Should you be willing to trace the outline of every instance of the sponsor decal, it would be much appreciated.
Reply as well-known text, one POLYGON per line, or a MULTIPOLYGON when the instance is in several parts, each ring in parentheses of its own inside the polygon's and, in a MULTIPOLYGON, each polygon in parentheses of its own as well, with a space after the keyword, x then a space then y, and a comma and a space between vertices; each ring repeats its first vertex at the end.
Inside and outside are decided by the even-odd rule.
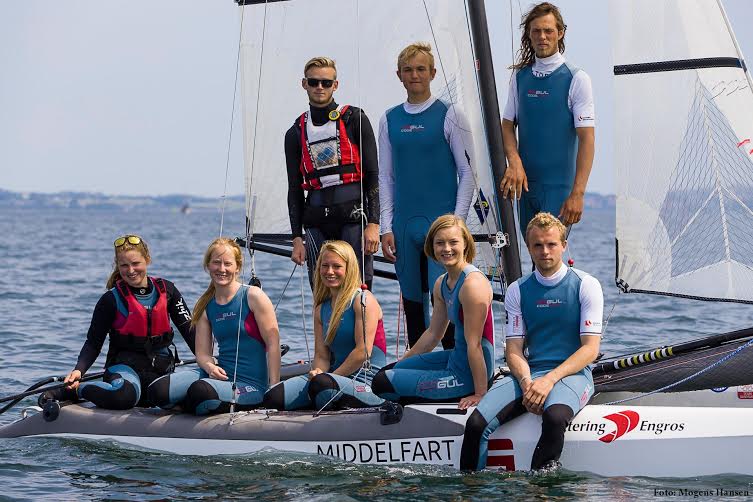
POLYGON ((487 467, 501 467, 508 471, 515 471, 515 461, 513 443, 511 439, 496 439, 488 441, 488 446, 487 467))
POLYGON ((563 306, 567 303, 559 299, 555 300, 547 299, 536 300, 536 308, 542 308, 559 307, 563 306))
POLYGON ((222 315, 217 316, 215 319, 216 322, 220 322, 231 319, 231 318, 236 317, 237 313, 234 311, 230 311, 232 312, 224 312, 220 314, 222 315))
POLYGON ((720 387, 716 388, 712 388, 711 390, 716 393, 721 393, 725 392, 728 388, 729 387, 720 387))
POLYGON ((453 376, 449 376, 433 380, 422 381, 417 384, 417 389, 422 391, 426 390, 454 388, 464 386, 464 384, 453 376))
POLYGON ((547 97, 549 96, 549 92, 545 90, 544 91, 531 89, 533 90, 527 90, 527 97, 534 98, 538 98, 547 97))
POLYGON ((410 124, 401 127, 399 132, 407 133, 411 133, 415 131, 419 131, 424 129, 424 125, 418 125, 410 124))
POLYGON ((597 320, 585 320, 583 324, 585 328, 601 328, 602 324, 602 322, 597 320))
POLYGON ((753 385, 742 385, 737 387, 737 395, 739 399, 753 399, 753 385))
POLYGON ((593 121, 594 119, 594 117, 590 116, 586 116, 580 115, 579 114, 578 119, 580 122, 587 121, 593 121))
POLYGON ((420 440, 400 440, 365 442, 320 443, 315 447, 318 455, 334 457, 341 459, 347 462, 362 463, 403 463, 407 462, 420 463, 453 464, 452 454, 454 439, 443 439, 431 440, 424 439, 420 440))
POLYGON ((483 192, 480 188, 479 192, 476 200, 473 206, 476 213, 479 219, 479 222, 483 224, 485 222, 490 210, 490 205, 483 192))
POLYGON ((354 388, 355 392, 371 392, 371 390, 370 386, 362 384, 358 384, 360 385, 354 385, 354 388))
POLYGON ((599 441, 606 443, 610 443, 614 441, 636 429, 641 432, 652 432, 656 435, 661 435, 665 432, 679 432, 684 430, 687 425, 683 422, 658 422, 651 420, 641 419, 638 413, 632 410, 626 410, 615 413, 602 417, 609 422, 599 421, 574 422, 568 425, 566 431, 581 432, 594 432, 598 437, 599 441))

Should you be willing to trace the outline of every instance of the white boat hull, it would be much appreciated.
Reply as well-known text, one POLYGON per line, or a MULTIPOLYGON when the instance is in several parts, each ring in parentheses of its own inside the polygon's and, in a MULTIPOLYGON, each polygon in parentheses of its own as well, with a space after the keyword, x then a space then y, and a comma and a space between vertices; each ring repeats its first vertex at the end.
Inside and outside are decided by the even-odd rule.
MULTIPOLYGON (((454 405, 407 405, 402 422, 390 425, 380 425, 378 412, 313 416, 312 412, 282 413, 262 410, 202 418, 144 410, 117 412, 76 405, 64 407, 57 421, 44 423, 39 416, 31 416, 0 429, 0 437, 40 436, 112 441, 137 448, 186 455, 246 455, 269 449, 312 455, 321 455, 359 464, 432 464, 459 468, 463 425, 469 415, 453 414, 454 405)), ((638 406, 597 404, 587 405, 568 427, 561 461, 565 469, 609 476, 687 477, 730 473, 753 475, 753 401, 739 396, 748 395, 731 389, 723 393, 708 391, 642 397, 638 406), (641 401, 664 401, 667 406, 646 405, 641 401), (680 406, 684 401, 693 402, 694 406, 680 406)), ((525 414, 500 427, 489 439, 489 467, 507 470, 527 470, 541 430, 541 417, 525 414)))

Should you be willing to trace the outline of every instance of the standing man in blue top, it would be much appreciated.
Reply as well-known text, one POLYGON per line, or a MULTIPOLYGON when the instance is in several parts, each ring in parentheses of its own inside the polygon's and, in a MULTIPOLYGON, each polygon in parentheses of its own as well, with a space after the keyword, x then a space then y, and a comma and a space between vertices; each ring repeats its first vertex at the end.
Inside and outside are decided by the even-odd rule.
MULTIPOLYGON (((409 345, 413 346, 428 327, 430 307, 430 292, 437 279, 444 271, 443 267, 423 254, 424 242, 431 223, 442 214, 453 213, 463 219, 467 217, 474 189, 471 155, 472 140, 467 120, 457 105, 443 102, 431 94, 431 83, 436 74, 431 47, 424 43, 414 43, 402 50, 398 57, 397 75, 408 93, 406 102, 389 109, 379 121, 379 190, 381 213, 381 242, 384 256, 394 262, 405 309, 409 345)), ((454 336, 450 328, 441 342, 445 349, 453 348, 454 336)))
POLYGON ((523 235, 530 219, 540 211, 556 214, 564 225, 568 226, 580 221, 584 205, 584 196, 594 157, 595 125, 593 97, 590 78, 584 71, 567 63, 564 57, 566 26, 557 7, 545 1, 533 7, 525 16, 521 26, 523 33, 514 75, 510 83, 508 99, 503 115, 502 127, 504 147, 508 165, 500 186, 503 197, 516 197, 520 199, 519 222, 523 235))
POLYGON ((567 244, 565 239, 566 227, 550 213, 539 213, 527 225, 526 243, 535 266, 534 272, 519 279, 509 286, 505 297, 506 323, 506 360, 512 374, 498 380, 486 394, 467 422, 461 454, 460 467, 465 470, 483 469, 486 465, 488 438, 501 425, 527 411, 542 416, 542 432, 531 461, 531 469, 539 469, 556 466, 563 448, 565 429, 575 415, 588 401, 593 394, 593 381, 589 365, 598 355, 602 328, 603 298, 601 287, 596 279, 582 271, 567 267, 561 260, 567 244), (527 358, 523 348, 528 350, 527 358))

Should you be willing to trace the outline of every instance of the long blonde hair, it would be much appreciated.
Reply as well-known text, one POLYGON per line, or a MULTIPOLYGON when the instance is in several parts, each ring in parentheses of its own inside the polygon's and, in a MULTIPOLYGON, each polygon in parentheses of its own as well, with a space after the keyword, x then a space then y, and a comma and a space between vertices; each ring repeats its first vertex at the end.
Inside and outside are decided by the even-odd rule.
MULTIPOLYGON (((203 261, 203 267, 205 271, 209 272, 209 265, 212 255, 218 247, 229 247, 234 256, 239 271, 242 269, 243 261, 242 251, 238 244, 232 239, 223 237, 218 237, 208 247, 204 254, 203 261)), ((214 282, 210 278, 210 282, 208 287, 204 293, 199 298, 194 306, 191 323, 195 326, 203 315, 209 302, 214 298, 215 292, 214 282)))
POLYGON ((122 237, 126 238, 122 246, 114 247, 114 252, 115 254, 113 263, 114 267, 107 281, 106 286, 108 290, 113 288, 115 284, 121 277, 118 265, 118 257, 119 253, 124 253, 133 250, 139 251, 148 266, 151 262, 151 259, 148 247, 144 239, 137 235, 133 234, 127 234, 122 237), (127 237, 136 237, 141 241, 137 244, 132 244, 128 241, 127 237))
POLYGON ((354 251, 350 244, 344 241, 326 241, 321 247, 317 261, 314 277, 314 302, 315 306, 321 305, 332 296, 328 287, 322 282, 320 269, 325 252, 333 252, 345 262, 346 270, 343 282, 336 300, 333 305, 328 328, 325 338, 325 344, 330 345, 334 339, 341 320, 351 301, 356 292, 360 290, 362 284, 358 262, 354 251))

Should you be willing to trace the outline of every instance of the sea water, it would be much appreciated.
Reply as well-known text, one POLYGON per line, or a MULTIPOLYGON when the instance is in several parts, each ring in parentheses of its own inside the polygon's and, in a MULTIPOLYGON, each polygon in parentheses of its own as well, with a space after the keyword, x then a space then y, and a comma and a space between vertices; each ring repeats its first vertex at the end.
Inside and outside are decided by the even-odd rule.
MULTIPOLYGON (((584 498, 588 499, 687 498, 717 498, 703 495, 721 490, 753 493, 753 478, 736 475, 689 479, 603 478, 587 473, 560 472, 546 475, 483 473, 466 475, 438 466, 359 466, 319 457, 270 452, 242 457, 184 457, 133 450, 107 444, 49 438, 0 440, 0 500, 13 499, 155 499, 354 500, 428 500, 584 498)), ((66 374, 73 367, 89 326, 91 313, 113 266, 112 240, 126 233, 138 233, 149 243, 153 260, 149 273, 171 279, 192 305, 209 282, 200 260, 207 245, 219 232, 219 212, 199 209, 186 216, 176 211, 56 209, 3 209, 0 228, 0 397, 20 392, 40 378, 66 374)), ((599 278, 605 293, 605 316, 610 319, 601 349, 609 355, 622 354, 753 325, 753 307, 690 301, 663 297, 620 294, 614 286, 614 211, 592 209, 570 235, 570 254, 576 266, 599 278)), ((286 258, 256 254, 253 267, 277 309, 282 342, 292 346, 285 362, 308 358, 307 345, 313 350, 310 294, 301 270, 286 258)), ((373 289, 382 306, 388 338, 388 357, 392 358, 403 343, 397 343, 398 295, 396 283, 376 278, 373 289)), ((244 215, 228 212, 223 233, 230 236, 242 235, 244 215)), ((20 406, 0 416, 0 425, 17 418, 20 406)), ((498 340, 502 337, 501 307, 495 307, 498 340)), ((181 356, 191 355, 178 335, 181 356)), ((105 358, 100 357, 91 371, 100 370, 105 358)), ((247 259, 245 277, 252 269, 247 259)), ((21 404, 34 404, 32 397, 21 404)))

